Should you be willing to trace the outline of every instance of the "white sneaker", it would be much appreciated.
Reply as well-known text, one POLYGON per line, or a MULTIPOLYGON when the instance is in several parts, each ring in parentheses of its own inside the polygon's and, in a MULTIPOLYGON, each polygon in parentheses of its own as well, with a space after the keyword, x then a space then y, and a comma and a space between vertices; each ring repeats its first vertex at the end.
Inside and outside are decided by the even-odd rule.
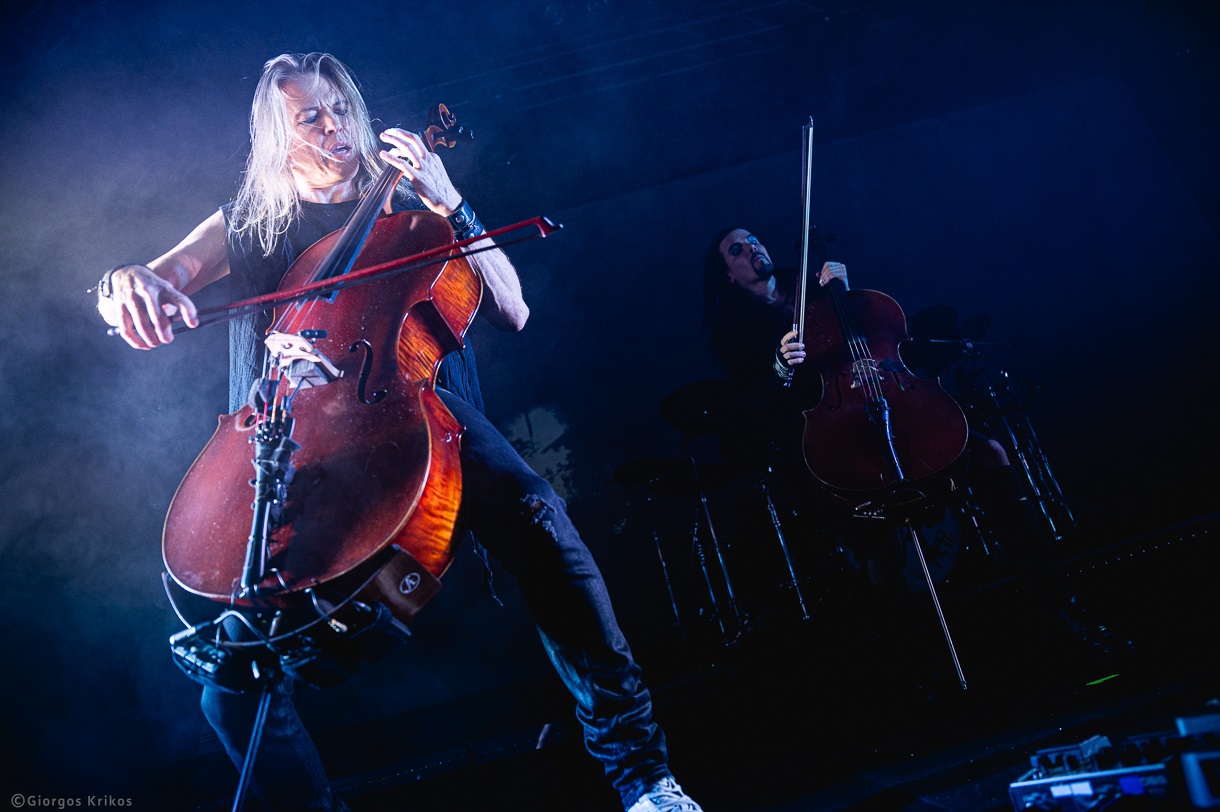
POLYGON ((686 794, 672 777, 667 777, 652 785, 627 812, 703 812, 702 808, 686 794))

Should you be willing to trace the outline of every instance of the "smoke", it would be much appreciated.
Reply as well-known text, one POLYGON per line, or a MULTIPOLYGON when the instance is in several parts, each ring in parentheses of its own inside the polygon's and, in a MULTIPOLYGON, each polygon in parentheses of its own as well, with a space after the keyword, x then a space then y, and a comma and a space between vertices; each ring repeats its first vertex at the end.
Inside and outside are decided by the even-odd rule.
MULTIPOLYGON (((817 210, 856 286, 891 292, 910 312, 938 303, 990 315, 1003 362, 1058 394, 1035 414, 1041 438, 1069 495, 1124 513, 1130 527, 1187 518, 1217 506, 1201 478, 1217 440, 1206 407, 1205 310, 1215 289, 1216 242, 1186 136, 1155 129, 1200 100, 1188 82, 1173 83, 1139 36, 1142 20, 1112 21, 1105 39, 1086 26, 1044 41, 1060 58, 1020 59, 1040 48, 990 22, 973 51, 953 46, 965 23, 939 29, 948 12, 876 34, 877 4, 828 20, 804 4, 718 4, 713 11, 648 3, 538 3, 386 8, 375 19, 311 3, 123 6, 105 2, 30 5, 3 34, 12 86, 1 103, 6 159, 0 163, 0 584, 8 610, 0 641, 12 664, 3 675, 6 763, 30 783, 13 791, 152 792, 195 754, 202 729, 196 690, 170 664, 164 639, 178 627, 161 594, 158 544, 167 502, 227 402, 224 328, 190 332, 154 352, 140 353, 107 336, 87 290, 114 263, 147 260, 168 249, 233 195, 244 163, 249 102, 263 60, 283 51, 329 50, 355 69, 375 116, 417 127, 427 106, 444 100, 477 135, 469 149, 443 158, 488 227, 545 212, 566 225, 561 233, 513 251, 533 316, 520 335, 472 329, 491 417, 507 429, 545 403, 554 444, 548 464, 609 581, 632 645, 666 637, 668 615, 650 530, 658 526, 674 567, 685 566, 693 504, 682 497, 658 500, 654 517, 606 487, 614 468, 635 458, 678 454, 681 436, 658 417, 662 398, 685 382, 719 375, 701 334, 699 258, 709 234, 725 221, 749 224, 787 265, 799 233, 799 124, 818 111, 817 210), (1083 80, 1075 54, 1105 62, 1117 36, 1156 100, 1156 118, 1120 76, 1083 80), (837 41, 834 60, 806 46, 837 41)), ((502 610, 488 596, 481 564, 463 552, 407 649, 338 690, 301 698, 322 729, 485 692, 547 672, 526 611, 497 567, 502 610)), ((712 511, 734 511, 739 491, 712 495, 712 511)), ((716 437, 698 438, 701 460, 716 458, 716 437)), ((225 301, 223 285, 201 298, 225 301)), ((1051 17, 1036 31, 1061 32, 1051 17)))

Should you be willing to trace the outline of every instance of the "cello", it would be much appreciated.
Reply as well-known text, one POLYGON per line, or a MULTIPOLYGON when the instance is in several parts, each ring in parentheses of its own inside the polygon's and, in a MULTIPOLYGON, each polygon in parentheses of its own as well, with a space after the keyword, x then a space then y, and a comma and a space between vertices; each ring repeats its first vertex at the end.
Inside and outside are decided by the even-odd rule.
MULTIPOLYGON (((812 123, 803 126, 804 209, 802 253, 793 325, 799 343, 805 343, 807 369, 797 371, 786 384, 796 384, 794 394, 812 405, 804 410, 802 449, 807 468, 831 493, 853 502, 855 516, 887 520, 890 507, 897 507, 919 561, 961 688, 967 690, 967 683, 913 518, 920 503, 927 501, 926 482, 948 471, 964 451, 969 433, 965 414, 936 379, 919 379, 910 372, 900 356, 901 343, 909 340, 904 312, 895 300, 875 290, 848 290, 841 279, 831 279, 827 296, 807 301, 808 263, 814 231, 810 224, 812 123), (816 375, 821 388, 815 396, 811 379, 816 375)), ((819 259, 825 262, 825 249, 819 244, 819 259)))
MULTIPOLYGON (((456 549, 454 530, 461 493, 460 440, 463 429, 438 397, 434 378, 444 354, 461 347, 481 301, 482 281, 458 249, 447 218, 423 210, 380 216, 403 173, 388 165, 365 193, 346 225, 308 248, 292 263, 279 286, 286 302, 275 308, 267 338, 263 375, 252 403, 219 418, 218 428, 185 475, 170 504, 163 531, 163 558, 173 585, 207 604, 229 607, 213 619, 193 624, 170 640, 176 663, 195 680, 239 692, 260 684, 259 663, 307 665, 320 646, 361 631, 386 608, 398 627, 410 620, 435 593, 456 549), (441 259, 372 284, 336 289, 344 278, 439 253, 441 259), (237 621, 244 641, 220 630, 228 619, 237 621), (286 295, 320 287, 324 292, 306 297, 286 295), (239 651, 260 653, 235 659, 239 651)), ((453 144, 462 133, 445 107, 437 106, 423 135, 430 150, 453 144)))
POLYGON ((805 344, 807 368, 797 370, 791 382, 797 393, 806 392, 802 451, 808 469, 829 491, 848 499, 880 502, 901 501, 904 491, 919 489, 920 483, 945 471, 962 455, 969 431, 963 410, 935 379, 921 379, 912 374, 901 358, 900 345, 909 340, 904 312, 894 299, 874 290, 848 290, 840 279, 831 279, 826 296, 809 300, 806 292, 810 251, 816 252, 820 263, 826 261, 825 248, 810 223, 810 166, 812 162, 812 126, 804 126, 804 221, 801 264, 793 323, 798 342, 805 344))

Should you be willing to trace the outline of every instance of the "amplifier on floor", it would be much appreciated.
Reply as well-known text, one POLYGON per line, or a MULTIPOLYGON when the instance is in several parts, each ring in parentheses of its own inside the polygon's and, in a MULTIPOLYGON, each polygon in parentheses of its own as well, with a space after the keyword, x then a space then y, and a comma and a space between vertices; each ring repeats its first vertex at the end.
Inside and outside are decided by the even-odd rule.
POLYGON ((1039 750, 1030 760, 1032 768, 1009 786, 1009 796, 1015 811, 1044 810, 1059 812, 1101 812, 1122 798, 1121 810, 1220 809, 1220 714, 1176 719, 1176 730, 1144 734, 1113 742, 1105 736, 1094 736, 1076 745, 1039 750))

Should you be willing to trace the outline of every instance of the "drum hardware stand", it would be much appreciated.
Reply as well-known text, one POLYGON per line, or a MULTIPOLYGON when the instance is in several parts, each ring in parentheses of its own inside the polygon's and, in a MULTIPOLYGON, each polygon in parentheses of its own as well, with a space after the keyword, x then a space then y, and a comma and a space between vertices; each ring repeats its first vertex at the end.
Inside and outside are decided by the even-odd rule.
MULTIPOLYGON (((767 482, 774 471, 772 462, 768 461, 766 472, 759 482, 760 488, 764 496, 770 519, 783 555, 788 572, 790 584, 797 598, 802 620, 808 621, 810 616, 789 551, 776 508, 771 497, 767 482)), ((770 446, 772 456, 777 451, 776 446, 773 441, 770 446)))
MULTIPOLYGON (((651 533, 658 556, 663 577, 680 640, 685 644, 686 638, 667 565, 656 529, 655 521, 650 521, 651 533)), ((646 494, 645 501, 646 508, 651 518, 652 508, 652 494, 646 494)))
POLYGON ((990 557, 993 553, 988 541, 988 532, 979 521, 980 516, 986 516, 971 488, 964 486, 966 496, 963 503, 958 512, 968 519, 974 537, 979 541, 983 554, 990 557))
MULTIPOLYGON (((988 518, 988 512, 981 505, 972 487, 962 484, 956 485, 965 495, 961 504, 953 510, 966 524, 959 525, 968 533, 968 538, 963 536, 963 554, 967 553, 972 545, 977 543, 983 557, 980 561, 988 567, 987 578, 1003 577, 1000 572, 1009 572, 1008 568, 1012 566, 1010 557, 1012 552, 995 530, 996 520, 988 518)), ((967 560, 980 564, 979 558, 968 558, 967 560)))
POLYGON ((744 618, 737 604, 730 577, 715 530, 708 503, 698 471, 698 466, 693 456, 686 453, 690 438, 682 441, 683 453, 690 461, 693 479, 699 500, 692 528, 692 547, 697 554, 709 595, 712 611, 715 615, 725 645, 730 645, 740 634, 744 626, 744 618), (708 556, 704 546, 699 537, 700 513, 706 522, 711 547, 714 552, 726 593, 726 601, 732 614, 734 628, 732 634, 726 625, 724 616, 708 566, 708 556))
POLYGON ((988 372, 988 365, 994 366, 971 339, 964 339, 962 343, 966 358, 975 363, 964 373, 970 377, 970 385, 981 391, 993 409, 1025 480, 1054 541, 1063 541, 1066 531, 1076 529, 1075 520, 1024 408, 1014 406, 1018 399, 1012 388, 1009 371, 996 367, 1002 382, 997 388, 988 372), (1060 522, 1056 521, 1055 512, 1060 513, 1060 522), (1017 418, 1010 420, 1009 414, 1014 414, 1017 418))

